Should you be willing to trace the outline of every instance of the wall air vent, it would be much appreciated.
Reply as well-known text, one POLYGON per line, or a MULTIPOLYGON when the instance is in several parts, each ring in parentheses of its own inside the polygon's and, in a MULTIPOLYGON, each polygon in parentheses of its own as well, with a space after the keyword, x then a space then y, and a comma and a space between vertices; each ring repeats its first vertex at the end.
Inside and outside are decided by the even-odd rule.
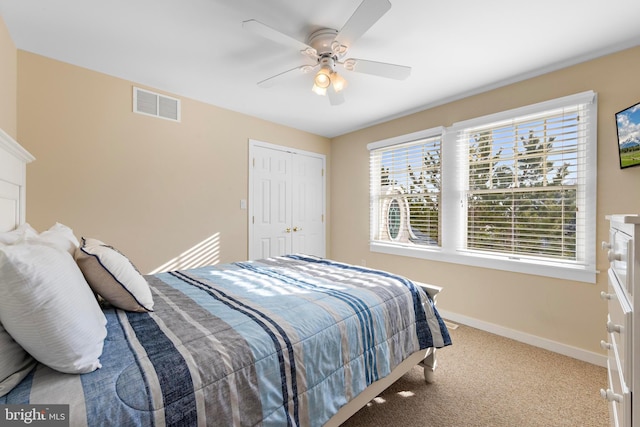
POLYGON ((138 113, 180 122, 180 100, 146 90, 135 87, 133 87, 133 111, 138 113))

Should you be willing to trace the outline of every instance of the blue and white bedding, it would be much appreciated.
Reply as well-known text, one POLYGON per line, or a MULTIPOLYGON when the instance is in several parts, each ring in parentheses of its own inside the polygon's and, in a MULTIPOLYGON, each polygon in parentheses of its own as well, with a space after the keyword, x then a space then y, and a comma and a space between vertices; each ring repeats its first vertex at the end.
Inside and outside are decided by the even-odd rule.
POLYGON ((372 383, 384 377, 413 352, 431 347, 438 348, 452 344, 447 330, 429 297, 409 280, 388 273, 307 256, 288 256, 261 260, 163 273, 147 276, 155 304, 153 313, 135 313, 105 307, 108 332, 101 358, 102 368, 83 375, 62 374, 41 364, 7 395, 0 398, 0 404, 70 404, 71 425, 107 426, 216 425, 321 426, 343 406, 372 383))

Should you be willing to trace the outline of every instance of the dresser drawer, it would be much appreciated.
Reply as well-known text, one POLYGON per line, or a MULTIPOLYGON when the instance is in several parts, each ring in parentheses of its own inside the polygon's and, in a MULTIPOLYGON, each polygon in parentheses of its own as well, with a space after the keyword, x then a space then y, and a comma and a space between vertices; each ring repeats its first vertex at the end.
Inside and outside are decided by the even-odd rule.
POLYGON ((607 365, 608 373, 607 387, 600 390, 601 395, 608 401, 612 426, 621 427, 640 427, 640 318, 634 310, 640 308, 640 215, 608 215, 607 218, 610 222, 609 241, 603 242, 602 247, 606 250, 609 263, 607 278, 609 287, 600 294, 607 301, 608 309, 606 341, 600 343, 608 352, 607 365))
POLYGON ((609 248, 607 256, 610 262, 611 271, 612 269, 627 296, 631 301, 633 295, 633 259, 634 255, 633 250, 633 237, 620 229, 611 228, 610 233, 609 248))
POLYGON ((632 350, 631 339, 633 338, 632 329, 632 311, 629 303, 617 280, 616 275, 609 269, 608 295, 607 293, 609 315, 608 315, 606 327, 608 333, 609 341, 614 347, 619 360, 623 379, 626 384, 631 384, 633 372, 632 359, 632 350))
POLYGON ((618 367, 617 362, 613 356, 613 362, 611 357, 607 363, 609 384, 607 390, 601 389, 602 397, 608 400, 609 411, 610 415, 610 425, 613 427, 631 426, 631 394, 629 390, 623 382, 621 378, 618 374, 618 367))

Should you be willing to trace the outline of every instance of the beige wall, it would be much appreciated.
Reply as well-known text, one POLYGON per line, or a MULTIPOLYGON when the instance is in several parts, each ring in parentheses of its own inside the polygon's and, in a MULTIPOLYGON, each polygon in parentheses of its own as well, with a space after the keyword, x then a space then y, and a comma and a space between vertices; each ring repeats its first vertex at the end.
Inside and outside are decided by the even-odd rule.
POLYGON ((208 244, 199 251, 205 261, 229 262, 248 258, 247 210, 240 210, 240 200, 248 198, 248 139, 253 139, 329 155, 330 141, 324 138, 191 100, 182 98, 182 119, 180 123, 132 113, 132 89, 133 83, 18 50, 18 130, 20 143, 37 158, 28 166, 27 221, 41 231, 57 221, 72 227, 76 235, 97 238, 113 245, 129 256, 142 272, 150 272, 204 241, 208 244))
POLYGON ((599 294, 607 285, 606 270, 608 266, 603 251, 598 250, 597 266, 600 271, 596 285, 445 263, 441 263, 369 252, 368 243, 369 176, 367 143, 441 125, 448 126, 455 122, 588 90, 598 92, 598 133, 597 242, 607 239, 608 224, 603 216, 612 213, 640 213, 640 167, 622 170, 618 167, 617 146, 614 113, 640 101, 640 87, 637 82, 640 74, 640 47, 632 49, 424 111, 336 138, 332 142, 331 156, 332 238, 331 255, 345 262, 360 263, 365 260, 368 266, 390 270, 418 280, 444 286, 444 291, 439 298, 439 306, 443 310, 595 353, 602 353, 598 342, 605 337, 606 307, 599 294))
POLYGON ((220 254, 211 255, 221 263, 247 257, 247 212, 239 208, 240 199, 247 198, 248 138, 256 139, 329 155, 327 253, 336 259, 385 269, 446 287, 439 300, 440 309, 600 354, 599 340, 603 338, 606 309, 598 294, 606 288, 606 261, 602 252, 598 251, 599 278, 596 285, 371 253, 368 248, 368 155, 366 144, 373 141, 592 89, 599 94, 598 147, 598 242, 607 238, 606 213, 640 212, 640 168, 619 170, 616 148, 614 113, 640 100, 640 89, 635 83, 640 72, 640 47, 434 108, 330 140, 183 98, 182 123, 174 123, 131 113, 131 89, 132 83, 17 50, 0 21, 0 125, 38 158, 28 166, 29 191, 27 220, 40 230, 57 221, 70 225, 78 234, 104 239, 130 256, 143 272, 149 272, 207 239, 220 254))
POLYGON ((9 34, 7 28, 1 15, 0 16, 0 128, 6 132, 15 139, 17 135, 17 51, 9 34))

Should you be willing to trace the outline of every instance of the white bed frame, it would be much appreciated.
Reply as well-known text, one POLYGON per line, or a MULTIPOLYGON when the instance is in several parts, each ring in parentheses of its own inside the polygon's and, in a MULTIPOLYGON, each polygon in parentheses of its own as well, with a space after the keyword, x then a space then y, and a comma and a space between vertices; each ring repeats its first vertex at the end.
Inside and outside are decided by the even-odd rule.
POLYGON ((26 219, 26 165, 35 159, 33 156, 4 131, 0 128, 0 231, 7 231, 12 230, 19 225, 24 223, 26 219))
MULTIPOLYGON (((36 159, 7 133, 0 129, 0 231, 7 231, 12 230, 26 221, 26 165, 36 159)), ((415 353, 405 360, 388 375, 372 384, 359 395, 343 407, 326 423, 324 427, 337 427, 358 411, 416 365, 421 363, 424 368, 424 376, 427 383, 432 383, 436 366, 435 349, 427 349, 415 353)), ((422 284, 418 284, 434 298, 441 288, 422 284)))

